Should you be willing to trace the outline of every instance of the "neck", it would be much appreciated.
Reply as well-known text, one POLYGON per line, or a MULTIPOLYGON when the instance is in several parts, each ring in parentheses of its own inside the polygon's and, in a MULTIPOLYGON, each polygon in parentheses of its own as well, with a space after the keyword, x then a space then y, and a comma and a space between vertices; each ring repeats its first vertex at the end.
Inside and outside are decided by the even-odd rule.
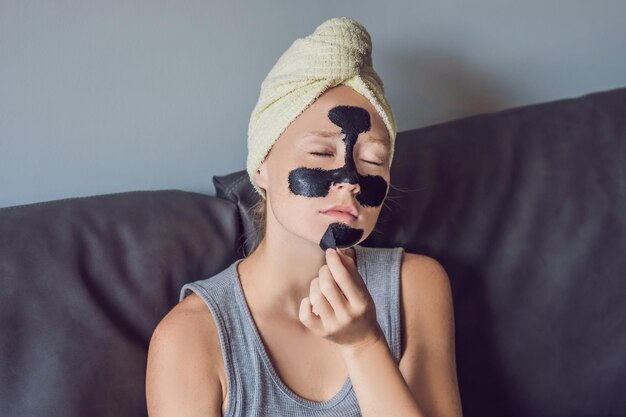
MULTIPOLYGON (((279 316, 286 319, 299 322, 299 312, 301 300, 309 296, 311 281, 318 276, 319 269, 326 263, 325 254, 319 246, 303 239, 299 239, 295 242, 294 235, 280 237, 280 233, 268 233, 263 239, 255 251, 238 265, 238 271, 242 287, 244 291, 248 305, 262 315, 275 318, 279 316)), ((355 259, 354 248, 341 250, 355 259)))

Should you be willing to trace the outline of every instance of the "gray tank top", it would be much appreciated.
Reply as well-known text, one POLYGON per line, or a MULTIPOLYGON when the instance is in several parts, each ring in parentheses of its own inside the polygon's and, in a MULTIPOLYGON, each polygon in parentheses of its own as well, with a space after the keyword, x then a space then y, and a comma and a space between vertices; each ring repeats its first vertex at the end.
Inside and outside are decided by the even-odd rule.
MULTIPOLYGON (((270 360, 246 302, 237 271, 237 265, 245 258, 240 258, 225 269, 212 277, 185 284, 181 289, 179 302, 193 291, 207 304, 216 325, 222 352, 227 382, 228 407, 224 417, 288 417, 360 417, 361 413, 349 376, 341 388, 330 400, 322 402, 311 401, 296 394, 282 381, 270 360)), ((377 318, 395 360, 399 364, 401 348, 400 295, 400 270, 403 248, 372 248, 355 245, 357 267, 375 303, 377 318)))

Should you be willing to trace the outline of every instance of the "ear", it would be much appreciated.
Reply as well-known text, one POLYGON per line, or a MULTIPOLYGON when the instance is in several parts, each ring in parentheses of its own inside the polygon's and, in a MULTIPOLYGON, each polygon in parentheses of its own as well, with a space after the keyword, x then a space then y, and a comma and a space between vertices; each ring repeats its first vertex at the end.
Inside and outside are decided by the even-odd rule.
POLYGON ((258 168, 254 178, 257 185, 264 190, 267 190, 267 186, 268 180, 267 175, 267 164, 265 160, 258 168))

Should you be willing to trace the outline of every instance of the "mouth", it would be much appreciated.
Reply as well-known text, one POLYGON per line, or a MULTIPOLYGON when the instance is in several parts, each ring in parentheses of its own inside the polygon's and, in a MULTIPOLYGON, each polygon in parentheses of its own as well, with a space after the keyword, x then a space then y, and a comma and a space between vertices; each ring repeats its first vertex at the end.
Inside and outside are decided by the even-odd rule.
POLYGON ((342 220, 348 223, 356 222, 357 218, 357 217, 350 213, 344 211, 336 210, 331 210, 333 209, 322 212, 322 214, 323 214, 342 220))

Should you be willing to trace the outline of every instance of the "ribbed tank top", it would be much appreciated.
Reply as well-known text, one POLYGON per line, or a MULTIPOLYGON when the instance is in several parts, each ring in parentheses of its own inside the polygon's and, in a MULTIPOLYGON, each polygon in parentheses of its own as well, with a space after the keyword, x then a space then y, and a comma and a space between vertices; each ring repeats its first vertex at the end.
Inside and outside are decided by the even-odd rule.
MULTIPOLYGON (((282 381, 270 360, 246 301, 236 266, 245 258, 240 258, 225 269, 212 277, 185 284, 181 289, 179 302, 193 291, 206 303, 215 322, 221 347, 227 381, 228 406, 224 417, 321 417, 360 417, 361 413, 349 376, 341 388, 331 399, 323 402, 311 401, 296 394, 282 381)), ((403 248, 373 248, 354 245, 357 267, 375 303, 377 318, 396 363, 399 364, 401 348, 400 298, 400 270, 403 248)))

